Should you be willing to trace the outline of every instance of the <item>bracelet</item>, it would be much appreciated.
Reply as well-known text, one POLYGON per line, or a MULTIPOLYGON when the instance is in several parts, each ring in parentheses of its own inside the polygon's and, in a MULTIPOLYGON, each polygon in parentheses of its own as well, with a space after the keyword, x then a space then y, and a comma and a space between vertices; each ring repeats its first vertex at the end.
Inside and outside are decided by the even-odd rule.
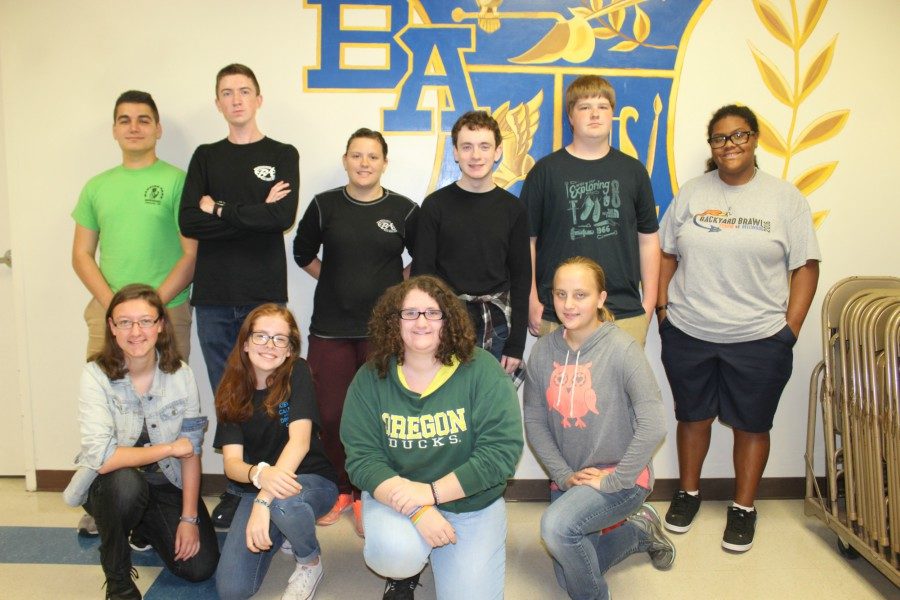
POLYGON ((182 522, 189 523, 195 525, 199 525, 199 517, 180 516, 179 521, 182 522))
POLYGON ((256 473, 251 480, 253 484, 257 489, 261 489, 261 485, 259 481, 260 474, 264 468, 271 466, 265 462, 260 462, 256 465, 257 469, 256 473))
POLYGON ((437 493, 436 487, 436 483, 431 481, 430 485, 433 498, 434 502, 435 507, 436 506, 441 503, 440 502, 439 497, 437 493))
POLYGON ((432 508, 432 506, 427 505, 419 508, 409 517, 413 525, 417 524, 417 523, 428 510, 432 508))
POLYGON ((251 475, 252 469, 257 465, 251 465, 248 470, 247 476, 248 482, 252 483, 252 480, 251 475))
POLYGON ((660 311, 664 310, 667 310, 668 306, 668 304, 664 304, 662 305, 658 306, 655 308, 655 312, 657 315, 660 311))
POLYGON ((269 509, 271 508, 270 503, 267 501, 257 497, 257 498, 253 499, 255 504, 259 504, 269 509))
POLYGON ((223 201, 215 201, 215 205, 213 211, 214 214, 220 218, 224 209, 226 203, 223 201), (218 212, 215 211, 218 209, 218 212))

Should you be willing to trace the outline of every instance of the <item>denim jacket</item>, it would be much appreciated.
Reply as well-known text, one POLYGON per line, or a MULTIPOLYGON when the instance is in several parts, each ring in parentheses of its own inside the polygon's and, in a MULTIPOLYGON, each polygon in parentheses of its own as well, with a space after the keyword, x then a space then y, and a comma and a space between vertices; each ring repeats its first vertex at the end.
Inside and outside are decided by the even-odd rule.
MULTIPOLYGON (((77 470, 63 494, 64 501, 71 506, 79 506, 85 502, 89 488, 98 474, 98 470, 111 456, 118 447, 133 447, 140 435, 145 421, 152 445, 168 443, 184 436, 191 441, 196 455, 200 455, 207 418, 200 415, 199 394, 191 368, 184 362, 174 374, 167 374, 157 369, 150 389, 144 397, 136 393, 127 374, 124 379, 111 381, 94 361, 84 366, 81 378, 79 397, 79 420, 81 432, 81 450, 75 459, 77 470)), ((160 468, 170 482, 179 488, 182 487, 180 459, 169 457, 158 462, 160 468)))

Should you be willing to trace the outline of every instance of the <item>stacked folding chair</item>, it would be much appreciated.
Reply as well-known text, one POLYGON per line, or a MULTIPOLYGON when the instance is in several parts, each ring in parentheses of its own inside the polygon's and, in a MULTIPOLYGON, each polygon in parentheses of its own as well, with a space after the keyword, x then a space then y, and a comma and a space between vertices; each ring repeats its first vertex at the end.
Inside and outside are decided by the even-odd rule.
POLYGON ((862 555, 900 587, 900 345, 900 277, 850 277, 835 284, 824 298, 822 309, 823 360, 815 367, 811 376, 806 456, 807 476, 805 512, 820 518, 838 535, 838 547, 845 556, 862 555), (821 410, 825 460, 825 480, 816 479, 813 466, 817 413, 821 410))

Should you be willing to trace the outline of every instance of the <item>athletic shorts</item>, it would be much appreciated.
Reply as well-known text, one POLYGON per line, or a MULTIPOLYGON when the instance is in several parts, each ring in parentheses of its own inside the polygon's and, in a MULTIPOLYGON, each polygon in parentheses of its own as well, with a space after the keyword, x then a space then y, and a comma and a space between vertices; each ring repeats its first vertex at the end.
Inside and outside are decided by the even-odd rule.
POLYGON ((718 417, 721 422, 738 430, 754 433, 763 433, 771 429, 781 394, 791 375, 793 363, 793 346, 797 340, 788 326, 768 338, 738 343, 717 343, 700 340, 684 333, 666 319, 660 324, 661 358, 674 397, 676 420, 684 422, 693 422, 718 417))

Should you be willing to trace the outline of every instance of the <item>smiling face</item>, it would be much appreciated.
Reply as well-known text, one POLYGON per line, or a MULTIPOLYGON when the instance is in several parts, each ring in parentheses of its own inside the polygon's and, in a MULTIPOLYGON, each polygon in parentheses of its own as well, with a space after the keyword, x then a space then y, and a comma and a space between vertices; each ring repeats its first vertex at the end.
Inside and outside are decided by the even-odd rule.
MULTIPOLYGON (((404 346, 405 353, 414 353, 434 356, 440 344, 440 335, 443 325, 443 320, 433 321, 426 319, 424 315, 420 315, 414 320, 400 320, 400 333, 404 346)), ((423 312, 429 309, 441 310, 440 306, 437 301, 425 292, 418 289, 411 289, 402 302, 401 309, 412 309, 423 312)))
POLYGON ((156 309, 146 301, 141 299, 135 299, 119 303, 113 310, 111 318, 108 323, 116 342, 123 352, 126 364, 135 359, 141 359, 156 351, 157 340, 165 325, 156 309), (144 329, 139 326, 139 322, 147 320, 156 321, 151 327, 144 329), (132 324, 130 328, 124 329, 117 328, 114 324, 126 321, 132 324))
POLYGON ((463 188, 480 187, 482 183, 492 177, 494 163, 499 160, 502 153, 502 147, 497 146, 494 132, 485 128, 471 129, 463 127, 458 131, 456 144, 453 149, 454 159, 459 165, 462 175, 460 182, 463 188))
MULTIPOLYGON (((275 347, 274 340, 270 339, 263 345, 254 344, 252 333, 244 343, 243 347, 254 370, 258 389, 263 389, 269 376, 286 361, 292 350, 290 344, 284 348, 275 347)), ((255 319, 250 330, 253 333, 263 333, 270 337, 279 336, 290 337, 291 332, 289 324, 279 315, 263 315, 255 319)))
POLYGON ((576 265, 568 265, 559 268, 555 274, 552 292, 555 312, 568 333, 578 336, 588 335, 601 325, 601 321, 598 311, 603 305, 607 297, 607 293, 599 291, 595 277, 587 267, 576 265))
POLYGON ((613 119, 613 106, 609 99, 601 96, 580 98, 574 104, 568 116, 572 127, 573 137, 577 142, 586 143, 597 143, 608 145, 613 119))
MULTIPOLYGON (((755 152, 758 141, 758 135, 752 135, 746 143, 738 146, 729 140, 720 148, 711 149, 712 158, 718 168, 719 174, 723 181, 731 185, 739 185, 745 183, 751 179, 755 171, 755 152)), ((754 131, 749 123, 742 117, 733 115, 728 115, 715 122, 710 129, 710 137, 720 136, 729 136, 738 131, 754 131)))
POLYGON ((156 119, 150 106, 142 103, 133 103, 123 102, 116 107, 113 129, 113 135, 123 152, 135 155, 145 154, 154 151, 157 143, 161 136, 162 130, 161 126, 156 119))
POLYGON ((217 87, 216 106, 230 125, 238 127, 249 124, 254 121, 256 113, 262 104, 262 97, 258 92, 253 80, 248 76, 239 74, 225 75, 220 80, 217 87))
POLYGON ((372 190, 380 186, 380 180, 387 167, 387 160, 384 155, 380 142, 374 139, 365 137, 357 137, 351 141, 347 150, 343 157, 343 166, 348 175, 349 182, 351 187, 361 191, 367 191, 372 190))

